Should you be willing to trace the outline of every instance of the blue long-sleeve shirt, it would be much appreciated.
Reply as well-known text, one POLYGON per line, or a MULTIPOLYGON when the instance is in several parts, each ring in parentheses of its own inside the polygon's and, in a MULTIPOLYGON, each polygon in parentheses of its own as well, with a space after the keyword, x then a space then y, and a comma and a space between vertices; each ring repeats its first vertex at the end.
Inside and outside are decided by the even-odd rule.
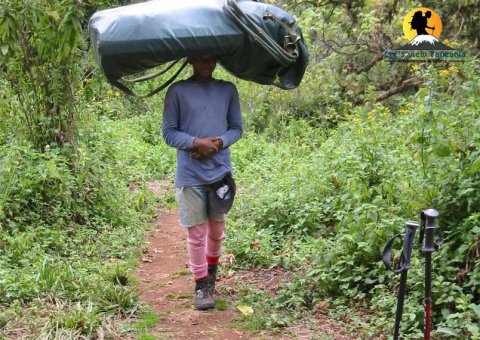
POLYGON ((175 183, 176 187, 192 186, 210 184, 219 180, 231 169, 230 151, 228 147, 240 139, 243 132, 238 93, 235 85, 230 82, 215 80, 208 82, 203 82, 191 80, 182 80, 172 85, 166 93, 163 118, 163 137, 168 145, 177 148, 177 165, 175 183), (198 160, 190 157, 189 152, 193 146, 193 139, 196 138, 219 137, 223 140, 223 148, 217 153, 206 159, 198 160))

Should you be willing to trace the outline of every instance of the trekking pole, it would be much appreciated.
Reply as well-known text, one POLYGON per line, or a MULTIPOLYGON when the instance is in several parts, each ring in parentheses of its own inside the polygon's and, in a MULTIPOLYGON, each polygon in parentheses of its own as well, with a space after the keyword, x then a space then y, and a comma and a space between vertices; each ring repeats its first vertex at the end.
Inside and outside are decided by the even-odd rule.
POLYGON ((434 209, 428 209, 421 212, 420 216, 422 221, 422 226, 421 239, 423 243, 422 251, 425 256, 425 314, 424 337, 425 340, 430 340, 431 324, 431 274, 432 268, 431 257, 433 252, 435 252, 434 239, 436 224, 436 219, 440 214, 434 209))
MULTIPOLYGON (((398 340, 400 332, 406 289, 407 272, 411 267, 411 257, 413 249, 415 234, 416 230, 419 226, 419 223, 414 221, 407 221, 406 224, 401 257, 398 268, 393 272, 401 274, 400 281, 400 285, 398 295, 393 339, 398 340)), ((386 244, 382 254, 382 259, 386 266, 390 268, 390 262, 392 243, 396 238, 401 236, 401 234, 396 235, 386 244)))

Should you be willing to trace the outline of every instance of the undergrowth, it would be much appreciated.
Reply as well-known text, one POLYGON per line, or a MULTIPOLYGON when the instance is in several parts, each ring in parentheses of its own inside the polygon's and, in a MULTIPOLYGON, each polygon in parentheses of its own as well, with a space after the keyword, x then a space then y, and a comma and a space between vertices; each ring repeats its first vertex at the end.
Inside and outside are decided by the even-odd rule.
MULTIPOLYGON (((480 316, 479 225, 480 185, 478 77, 480 69, 473 61, 455 68, 454 76, 446 80, 434 66, 418 69, 419 75, 430 80, 414 97, 400 97, 393 108, 377 103, 355 108, 320 145, 307 143, 312 130, 301 121, 292 121, 289 128, 298 132, 293 136, 283 133, 248 134, 235 148, 234 163, 240 191, 231 219, 228 248, 235 256, 238 266, 285 267, 295 273, 292 281, 286 284, 274 300, 261 299, 276 311, 295 313, 303 309, 313 309, 327 299, 332 314, 354 315, 357 308, 369 309, 368 323, 359 318, 351 321, 368 332, 389 333, 392 328, 399 278, 382 265, 380 253, 388 238, 402 231, 407 220, 419 220, 420 210, 432 207, 440 211, 439 224, 445 235, 445 244, 433 256, 433 321, 436 337, 476 338, 480 336, 478 324, 480 316)), ((416 243, 412 267, 408 275, 408 295, 405 305, 402 333, 411 338, 421 338, 423 323, 423 303, 424 257, 416 243)))
MULTIPOLYGON (((136 116, 115 121, 107 116, 85 118, 82 142, 78 143, 77 158, 73 161, 55 146, 47 147, 45 152, 37 151, 19 138, 10 140, 8 144, 0 146, 1 177, 0 218, 0 334, 14 338, 26 335, 45 339, 119 337, 119 331, 113 320, 134 315, 140 307, 139 297, 133 289, 136 283, 132 273, 141 254, 143 235, 155 213, 160 200, 147 188, 147 181, 164 177, 171 174, 174 164, 173 152, 165 146, 158 146, 159 132, 158 117, 152 116, 146 117, 136 116), (89 119, 96 119, 95 123, 89 126, 89 119)), ((102 102, 88 104, 93 111, 102 102)))

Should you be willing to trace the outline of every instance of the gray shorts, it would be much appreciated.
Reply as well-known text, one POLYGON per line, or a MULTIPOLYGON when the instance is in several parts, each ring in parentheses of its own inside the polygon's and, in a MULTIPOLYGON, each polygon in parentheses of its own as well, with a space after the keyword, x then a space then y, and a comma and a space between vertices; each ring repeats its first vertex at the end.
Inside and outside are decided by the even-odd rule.
POLYGON ((206 221, 209 216, 216 221, 225 221, 226 217, 225 214, 219 214, 208 210, 208 198, 209 186, 194 186, 192 187, 176 187, 176 195, 179 207, 180 223, 182 227, 188 227, 200 224, 206 221))

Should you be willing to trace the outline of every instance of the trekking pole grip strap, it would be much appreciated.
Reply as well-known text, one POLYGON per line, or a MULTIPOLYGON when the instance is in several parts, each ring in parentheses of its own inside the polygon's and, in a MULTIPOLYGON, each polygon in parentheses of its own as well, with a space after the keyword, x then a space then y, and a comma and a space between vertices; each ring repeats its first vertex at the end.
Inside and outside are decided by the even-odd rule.
POLYGON ((398 268, 393 271, 396 273, 400 273, 411 268, 411 256, 413 251, 413 247, 416 229, 419 227, 419 223, 412 221, 408 221, 406 224, 405 231, 404 233, 400 233, 391 238, 387 243, 384 248, 382 252, 382 260, 387 268, 391 268, 392 245, 397 238, 401 238, 403 235, 403 242, 402 253, 400 261, 398 268))
POLYGON ((382 260, 387 269, 391 269, 391 264, 392 248, 393 242, 398 238, 400 239, 403 235, 403 233, 399 233, 392 237, 386 244, 382 252, 382 260))

